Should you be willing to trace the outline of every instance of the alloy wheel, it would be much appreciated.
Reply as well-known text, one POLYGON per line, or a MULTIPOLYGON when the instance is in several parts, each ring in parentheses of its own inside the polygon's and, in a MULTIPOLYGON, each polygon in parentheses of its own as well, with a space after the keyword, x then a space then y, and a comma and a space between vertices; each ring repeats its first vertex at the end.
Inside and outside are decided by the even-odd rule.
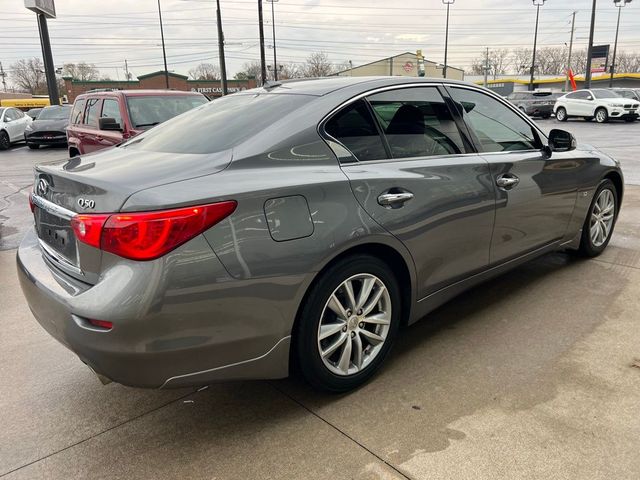
POLYGON ((365 369, 381 351, 389 333, 392 316, 392 306, 388 289, 379 278, 371 274, 357 274, 345 280, 332 293, 324 306, 317 333, 317 341, 318 351, 323 363, 332 373, 342 376, 353 375, 365 369))
POLYGON ((607 112, 603 109, 599 109, 596 113, 596 121, 599 123, 604 123, 607 119, 607 112))
POLYGON ((595 203, 591 214, 590 223, 590 236, 593 246, 597 248, 603 245, 607 240, 611 232, 614 220, 615 212, 615 197, 611 190, 605 188, 600 193, 595 203))

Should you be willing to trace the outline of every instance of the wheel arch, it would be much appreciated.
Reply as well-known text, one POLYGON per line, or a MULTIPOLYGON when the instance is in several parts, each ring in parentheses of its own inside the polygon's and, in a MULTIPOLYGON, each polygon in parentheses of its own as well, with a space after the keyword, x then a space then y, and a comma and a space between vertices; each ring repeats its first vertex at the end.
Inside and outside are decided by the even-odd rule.
POLYGON ((619 172, 612 170, 605 174, 606 175, 602 178, 611 180, 615 187, 618 198, 618 214, 621 206, 624 192, 624 186, 623 182, 622 177, 619 172))

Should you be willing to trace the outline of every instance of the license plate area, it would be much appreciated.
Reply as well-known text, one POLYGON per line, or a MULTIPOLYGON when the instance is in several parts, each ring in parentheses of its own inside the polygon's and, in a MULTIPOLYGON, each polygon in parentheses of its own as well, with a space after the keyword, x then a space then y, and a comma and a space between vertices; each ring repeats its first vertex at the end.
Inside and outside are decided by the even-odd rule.
POLYGON ((60 217, 41 208, 35 208, 36 229, 38 236, 43 243, 69 263, 77 267, 78 261, 77 246, 76 239, 68 219, 60 217))

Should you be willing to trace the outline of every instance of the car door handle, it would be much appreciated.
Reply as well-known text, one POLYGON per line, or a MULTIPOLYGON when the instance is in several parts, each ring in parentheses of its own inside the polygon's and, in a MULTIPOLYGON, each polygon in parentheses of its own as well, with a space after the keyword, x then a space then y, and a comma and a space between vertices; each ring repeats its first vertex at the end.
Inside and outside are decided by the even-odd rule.
POLYGON ((501 188, 508 189, 514 187, 519 184, 520 180, 518 177, 512 174, 504 174, 499 176, 498 176, 496 180, 496 184, 501 188))
POLYGON ((388 207, 397 207, 401 206, 405 203, 413 198, 414 194, 410 192, 400 192, 396 193, 384 193, 378 196, 378 202, 381 206, 388 207))

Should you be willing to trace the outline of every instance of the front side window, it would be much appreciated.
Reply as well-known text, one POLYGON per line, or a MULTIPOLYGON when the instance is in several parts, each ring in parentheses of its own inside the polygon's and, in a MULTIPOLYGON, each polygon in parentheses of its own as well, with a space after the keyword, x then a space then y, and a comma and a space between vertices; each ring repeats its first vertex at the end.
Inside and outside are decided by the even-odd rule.
POLYGON ((386 138, 393 158, 403 158, 455 154, 463 153, 464 149, 462 140, 457 126, 449 109, 441 95, 435 87, 414 87, 387 91, 372 95, 368 99, 386 138))
POLYGON ((86 102, 84 99, 81 99, 76 101, 73 108, 70 119, 70 124, 78 124, 82 123, 84 110, 86 102))
POLYGON ((114 118, 116 122, 122 127, 123 125, 118 101, 113 99, 105 99, 103 102, 103 106, 101 116, 101 118, 114 118))
POLYGON ((451 87, 451 95, 460 112, 471 129, 475 132, 482 151, 487 152, 517 151, 539 149, 542 145, 538 135, 532 126, 516 113, 498 100, 478 91, 455 87, 451 87))
POLYGON ((98 119, 100 107, 100 98, 92 98, 87 101, 87 105, 85 113, 84 124, 89 125, 87 126, 97 127, 98 123, 98 119))
POLYGON ((364 100, 359 100, 350 104, 333 116, 325 125, 325 131, 334 138, 339 141, 360 161, 385 159, 387 157, 385 147, 377 129, 368 107, 364 100))

